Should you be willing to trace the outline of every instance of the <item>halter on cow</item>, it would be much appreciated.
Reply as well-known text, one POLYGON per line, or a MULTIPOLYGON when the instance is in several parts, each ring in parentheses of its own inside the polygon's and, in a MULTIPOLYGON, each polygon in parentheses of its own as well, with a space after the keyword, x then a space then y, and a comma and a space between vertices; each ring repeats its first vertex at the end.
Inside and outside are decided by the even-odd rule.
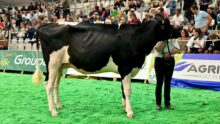
MULTIPOLYGON (((56 110, 62 108, 58 95, 58 90, 63 68, 71 67, 85 74, 90 73, 111 72, 115 72, 121 74, 122 84, 121 86, 122 90, 122 106, 127 113, 127 117, 131 118, 134 116, 130 102, 130 81, 132 77, 136 75, 143 64, 145 59, 145 56, 149 54, 157 42, 167 40, 170 38, 176 38, 179 36, 179 32, 172 27, 168 19, 163 20, 159 17, 156 21, 152 20, 144 24, 134 25, 121 25, 119 29, 117 25, 96 24, 80 23, 74 26, 67 25, 49 24, 41 25, 38 29, 37 34, 41 44, 43 56, 46 64, 47 73, 46 74, 46 90, 48 99, 49 109, 52 116, 57 116, 58 114, 56 110), (53 106, 55 101, 56 108, 53 106), (54 103, 53 101, 53 95, 54 96, 54 103), (53 90, 55 94, 52 94, 53 90)), ((33 80, 39 83, 41 75, 40 74, 39 65, 37 62, 37 68, 33 80)), ((37 40, 38 51, 39 53, 39 41, 37 40)))

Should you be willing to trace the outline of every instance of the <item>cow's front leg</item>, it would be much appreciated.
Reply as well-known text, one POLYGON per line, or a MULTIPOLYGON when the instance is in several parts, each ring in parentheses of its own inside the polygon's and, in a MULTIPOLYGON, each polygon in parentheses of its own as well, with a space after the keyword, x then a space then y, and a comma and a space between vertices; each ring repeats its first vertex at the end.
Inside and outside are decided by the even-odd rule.
POLYGON ((124 94, 125 96, 125 110, 127 113, 127 117, 129 118, 133 118, 134 116, 130 102, 131 87, 130 83, 131 79, 131 75, 129 74, 125 76, 122 81, 124 94))

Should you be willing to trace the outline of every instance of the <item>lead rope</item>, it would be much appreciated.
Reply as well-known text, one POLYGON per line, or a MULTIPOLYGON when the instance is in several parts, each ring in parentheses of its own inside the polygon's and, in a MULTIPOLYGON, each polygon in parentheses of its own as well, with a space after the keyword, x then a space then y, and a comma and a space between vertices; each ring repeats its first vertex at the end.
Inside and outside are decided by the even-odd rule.
POLYGON ((169 59, 170 63, 168 64, 171 64, 171 52, 169 47, 168 40, 166 40, 166 42, 169 54, 169 59))

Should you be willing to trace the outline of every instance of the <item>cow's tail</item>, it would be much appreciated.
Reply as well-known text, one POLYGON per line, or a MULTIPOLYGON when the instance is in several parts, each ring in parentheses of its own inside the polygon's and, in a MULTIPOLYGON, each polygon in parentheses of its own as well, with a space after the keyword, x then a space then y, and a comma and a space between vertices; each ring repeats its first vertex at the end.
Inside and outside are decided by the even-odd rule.
POLYGON ((38 31, 37 29, 36 35, 36 39, 37 51, 36 66, 35 65, 36 68, 34 73, 32 77, 32 82, 36 84, 40 84, 42 82, 43 78, 43 74, 40 68, 39 61, 39 53, 40 55, 39 48, 39 40, 38 35, 38 31))

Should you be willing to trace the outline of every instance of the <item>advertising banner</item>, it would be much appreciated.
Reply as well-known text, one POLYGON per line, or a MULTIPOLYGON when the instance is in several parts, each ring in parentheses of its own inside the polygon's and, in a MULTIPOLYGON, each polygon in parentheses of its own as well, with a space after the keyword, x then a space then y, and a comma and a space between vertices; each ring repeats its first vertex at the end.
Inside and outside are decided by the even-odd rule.
POLYGON ((202 88, 214 90, 220 90, 220 55, 218 54, 185 54, 183 55, 178 57, 182 59, 176 63, 175 67, 172 81, 172 85, 178 87, 184 87, 191 88, 195 87, 198 88, 202 88))
MULTIPOLYGON (((14 70, 25 71, 29 71, 34 72, 35 70, 35 65, 37 61, 36 56, 36 51, 15 51, 5 50, 1 50, 0 53, 0 70, 14 70)), ((39 61, 41 69, 44 73, 46 71, 45 64, 41 53, 40 55, 39 61)))

